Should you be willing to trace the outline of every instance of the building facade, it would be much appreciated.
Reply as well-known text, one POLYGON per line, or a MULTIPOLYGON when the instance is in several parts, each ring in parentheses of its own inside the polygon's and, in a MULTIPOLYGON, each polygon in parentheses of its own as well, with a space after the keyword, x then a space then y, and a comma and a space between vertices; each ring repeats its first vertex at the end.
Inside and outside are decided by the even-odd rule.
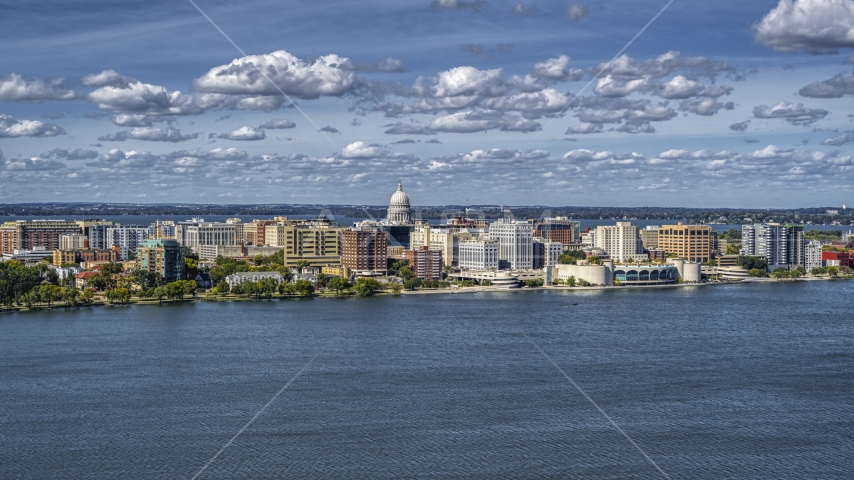
POLYGON ((384 231, 377 229, 376 230, 351 228, 343 230, 341 238, 341 265, 351 270, 368 271, 387 271, 388 240, 387 235, 384 231))
POLYGON ((499 268, 503 270, 527 270, 533 268, 533 230, 531 222, 519 221, 503 218, 492 223, 489 227, 489 239, 497 242, 499 249, 499 268))
POLYGON ((807 272, 809 272, 813 269, 822 267, 822 246, 820 241, 813 240, 806 243, 804 249, 804 267, 807 272))
POLYGON ((741 254, 744 255, 765 257, 770 272, 780 267, 790 269, 805 265, 805 249, 803 225, 784 225, 777 223, 746 225, 742 226, 742 243, 741 254))
POLYGON ((82 234, 82 229, 77 223, 60 220, 19 220, 12 222, 6 222, 0 226, 0 245, 2 245, 2 253, 12 253, 16 250, 31 250, 38 246, 50 251, 60 248, 60 238, 64 235, 82 234))
POLYGON ((60 238, 60 250, 68 250, 85 249, 89 248, 89 241, 88 237, 82 234, 73 234, 69 235, 62 235, 60 238))
POLYGON ((562 243, 541 238, 534 238, 533 243, 533 268, 538 269, 545 268, 549 266, 557 265, 559 256, 563 253, 563 245, 562 243))
POLYGON ((464 240, 459 242, 459 258, 458 265, 460 269, 465 270, 485 271, 492 270, 498 270, 498 242, 493 240, 480 240, 472 239, 470 240, 464 240))
POLYGON ((387 213, 387 223, 394 225, 408 225, 412 223, 412 211, 407 193, 403 192, 401 182, 399 181, 397 190, 391 197, 387 213))
POLYGON ((106 231, 106 248, 108 249, 114 246, 120 247, 120 260, 127 260, 131 253, 135 252, 138 245, 149 238, 149 230, 147 227, 135 226, 116 226, 112 227, 108 227, 106 231))
POLYGON ((342 228, 338 227, 333 221, 323 220, 286 224, 283 232, 285 240, 283 248, 285 266, 293 268, 299 260, 306 261, 310 266, 341 265, 341 238, 342 228))
POLYGON ((137 247, 136 251, 140 269, 152 272, 160 273, 166 283, 172 282, 184 279, 184 260, 183 247, 176 240, 166 239, 158 239, 154 240, 143 240, 137 247))
POLYGON ((647 226, 640 230, 639 233, 643 249, 654 249, 659 248, 658 235, 660 226, 647 226))
POLYGON ((539 237, 549 241, 558 242, 564 245, 578 243, 580 239, 580 222, 574 221, 566 217, 553 217, 532 220, 533 232, 534 237, 539 237))
POLYGON ((415 249, 410 249, 405 251, 405 257, 409 262, 409 266, 418 279, 425 280, 442 280, 442 267, 443 265, 442 252, 438 250, 432 250, 425 246, 415 249))
POLYGON ((663 225, 658 229, 657 248, 661 249, 670 254, 692 261, 709 262, 712 258, 713 254, 717 249, 717 235, 711 227, 707 226, 685 225, 680 222, 675 225, 663 225))
POLYGON ((230 287, 234 287, 248 281, 257 282, 266 278, 272 278, 278 283, 285 281, 285 279, 280 272, 240 272, 227 276, 224 280, 230 287))
POLYGON ((201 223, 197 225, 189 225, 185 227, 184 241, 183 245, 191 248, 193 252, 198 253, 200 245, 217 245, 232 246, 237 245, 236 238, 236 227, 234 224, 220 223, 201 223))
POLYGON ((629 222, 617 222, 615 226, 600 226, 596 228, 593 237, 593 246, 600 248, 608 253, 611 260, 618 262, 622 262, 631 259, 637 259, 645 256, 642 252, 639 243, 638 228, 629 222))

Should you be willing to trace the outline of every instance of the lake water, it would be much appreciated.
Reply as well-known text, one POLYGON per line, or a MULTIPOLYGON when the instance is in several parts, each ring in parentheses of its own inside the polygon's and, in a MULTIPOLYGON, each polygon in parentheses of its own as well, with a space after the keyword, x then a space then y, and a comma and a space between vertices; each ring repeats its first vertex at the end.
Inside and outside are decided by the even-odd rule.
POLYGON ((632 479, 664 478, 537 349, 542 349, 673 479, 711 479, 850 478, 854 468, 854 322, 850 308, 854 283, 841 281, 593 291, 528 291, 358 299, 326 299, 117 307, 0 315, 0 478, 191 478, 293 378, 292 382, 198 478, 537 478, 632 479))

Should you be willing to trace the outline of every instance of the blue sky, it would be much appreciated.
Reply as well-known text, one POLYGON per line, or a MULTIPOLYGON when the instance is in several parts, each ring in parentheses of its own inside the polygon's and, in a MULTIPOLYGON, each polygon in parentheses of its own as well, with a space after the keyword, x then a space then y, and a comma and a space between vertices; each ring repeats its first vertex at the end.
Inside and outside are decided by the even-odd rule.
POLYGON ((609 61, 668 1, 528 2, 462 0, 282 2, 198 0, 197 4, 249 55, 245 58, 188 2, 25 2, 0 7, 0 202, 67 201, 247 203, 385 203, 401 178, 414 204, 508 204, 751 207, 790 207, 851 204, 854 181, 852 113, 854 26, 854 0, 674 1, 616 62, 609 61))

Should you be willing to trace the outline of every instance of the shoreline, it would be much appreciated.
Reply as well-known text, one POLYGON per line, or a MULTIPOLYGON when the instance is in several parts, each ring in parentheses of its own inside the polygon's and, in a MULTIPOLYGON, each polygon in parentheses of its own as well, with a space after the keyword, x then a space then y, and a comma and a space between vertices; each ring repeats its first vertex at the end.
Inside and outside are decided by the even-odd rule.
MULTIPOLYGON (((480 286, 452 289, 438 289, 407 291, 403 291, 398 295, 385 291, 379 292, 373 297, 389 297, 406 295, 467 294, 505 292, 544 291, 594 291, 603 290, 618 291, 642 289, 662 289, 706 287, 726 285, 803 282, 852 280, 852 278, 827 278, 806 277, 797 279, 752 278, 730 282, 684 283, 661 285, 588 286, 584 287, 551 286, 512 288, 508 288, 488 286, 480 286)), ((98 301, 89 305, 77 305, 73 306, 55 305, 51 307, 43 306, 36 306, 29 308, 24 306, 4 307, 0 308, 0 314, 18 312, 66 310, 75 310, 83 308, 102 307, 116 307, 150 305, 166 305, 186 303, 264 301, 303 300, 325 298, 338 299, 361 298, 355 295, 343 295, 321 294, 308 297, 290 296, 278 296, 258 299, 254 298, 230 296, 226 297, 204 297, 186 298, 178 300, 167 300, 160 302, 153 300, 132 300, 127 303, 117 303, 111 304, 105 301, 98 301)))

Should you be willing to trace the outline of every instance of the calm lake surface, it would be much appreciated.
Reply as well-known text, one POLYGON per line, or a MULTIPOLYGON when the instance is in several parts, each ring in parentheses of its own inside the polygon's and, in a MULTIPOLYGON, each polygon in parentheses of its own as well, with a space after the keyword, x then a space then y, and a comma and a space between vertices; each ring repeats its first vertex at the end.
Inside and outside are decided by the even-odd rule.
POLYGON ((672 479, 711 479, 850 478, 854 469, 854 319, 850 310, 854 283, 839 281, 581 292, 527 291, 389 298, 218 303, 119 307, 0 315, 0 478, 191 478, 304 367, 303 371, 198 478, 533 478, 644 479, 663 477, 537 349, 538 344, 672 479))

